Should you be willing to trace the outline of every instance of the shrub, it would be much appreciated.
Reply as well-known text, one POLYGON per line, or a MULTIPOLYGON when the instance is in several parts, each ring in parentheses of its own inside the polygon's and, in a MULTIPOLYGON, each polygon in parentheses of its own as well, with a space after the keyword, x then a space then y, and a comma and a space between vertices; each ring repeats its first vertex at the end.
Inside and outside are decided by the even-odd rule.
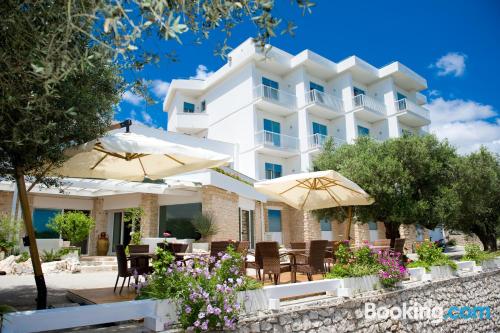
POLYGON ((442 248, 438 247, 434 242, 426 241, 416 247, 416 251, 418 255, 418 260, 410 263, 407 267, 412 268, 418 267, 422 267, 429 271, 431 266, 441 266, 448 265, 454 269, 458 268, 457 267, 456 263, 442 253, 442 248))
POLYGON ((455 246, 457 245, 457 241, 454 239, 450 239, 446 244, 446 245, 452 247, 450 246, 455 246))
POLYGON ((21 256, 15 260, 17 262, 15 263, 20 263, 25 262, 30 259, 30 254, 27 252, 23 252, 19 255, 21 256))
POLYGON ((401 281, 407 274, 407 270, 403 264, 402 265, 401 254, 390 250, 386 250, 382 251, 379 251, 377 257, 378 263, 382 266, 378 273, 381 284, 385 287, 390 287, 394 286, 397 282, 401 281))
POLYGON ((142 232, 140 226, 141 219, 143 218, 144 212, 143 208, 138 207, 136 208, 129 208, 125 210, 124 219, 124 223, 128 223, 131 230, 130 235, 131 237, 130 244, 137 245, 141 244, 142 232))
POLYGON ((58 213, 55 217, 51 219, 47 226, 61 235, 63 239, 70 241, 72 244, 76 244, 82 241, 87 238, 95 223, 93 219, 82 212, 66 212, 64 213, 58 213))
POLYGON ((461 259, 461 261, 474 261, 478 264, 486 260, 493 259, 498 255, 497 253, 487 252, 481 250, 479 245, 475 244, 467 244, 465 247, 465 254, 461 259))
POLYGON ((209 237, 218 234, 219 229, 216 225, 215 219, 214 219, 213 215, 208 213, 200 214, 195 216, 191 222, 196 231, 200 234, 202 239, 205 240, 209 237))
POLYGON ((6 214, 0 214, 0 252, 2 250, 7 252, 11 250, 16 247, 17 243, 17 238, 19 235, 22 228, 22 220, 14 220, 6 214))
POLYGON ((216 258, 210 257, 197 256, 183 262, 179 261, 173 261, 173 256, 164 250, 158 250, 161 255, 154 261, 163 261, 154 263, 154 272, 147 283, 141 285, 139 298, 172 299, 178 302, 178 312, 180 325, 186 330, 195 332, 219 330, 234 330, 241 306, 237 301, 237 292, 261 287, 260 283, 253 282, 249 277, 239 275, 242 264, 241 255, 229 247, 227 253, 221 254, 216 258), (208 268, 212 266, 212 271, 208 268))

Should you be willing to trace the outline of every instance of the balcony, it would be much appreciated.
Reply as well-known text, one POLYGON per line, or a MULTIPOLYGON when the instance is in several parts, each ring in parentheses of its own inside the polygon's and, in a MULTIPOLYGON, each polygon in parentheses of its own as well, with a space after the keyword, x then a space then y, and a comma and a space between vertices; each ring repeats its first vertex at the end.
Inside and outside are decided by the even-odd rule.
POLYGON ((209 123, 209 115, 205 112, 179 112, 175 114, 175 118, 172 118, 171 122, 172 121, 177 131, 187 134, 192 134, 203 130, 208 129, 209 123))
POLYGON ((399 118, 401 122, 412 127, 418 127, 425 126, 430 124, 430 111, 412 102, 407 99, 402 99, 395 102, 396 111, 399 118))
POLYGON ((290 157, 299 154, 299 138, 268 131, 260 131, 255 134, 255 138, 256 150, 263 153, 275 156, 286 157, 290 157))
POLYGON ((328 139, 333 139, 333 142, 335 147, 339 147, 344 144, 346 143, 346 141, 342 139, 335 137, 320 134, 316 134, 310 135, 308 138, 308 148, 310 152, 316 152, 320 150, 328 139))
POLYGON ((353 110, 358 118, 366 121, 371 123, 379 121, 385 119, 386 115, 386 108, 384 104, 371 97, 361 94, 353 97, 353 110))
POLYGON ((278 115, 285 116, 289 115, 295 112, 296 106, 296 96, 290 93, 264 85, 259 85, 254 88, 253 93, 254 100, 255 104, 264 110, 273 112, 278 115))
POLYGON ((325 118, 331 120, 340 117, 344 114, 344 108, 342 100, 333 96, 317 90, 311 90, 305 94, 305 101, 306 103, 305 108, 311 113, 320 117, 325 118))

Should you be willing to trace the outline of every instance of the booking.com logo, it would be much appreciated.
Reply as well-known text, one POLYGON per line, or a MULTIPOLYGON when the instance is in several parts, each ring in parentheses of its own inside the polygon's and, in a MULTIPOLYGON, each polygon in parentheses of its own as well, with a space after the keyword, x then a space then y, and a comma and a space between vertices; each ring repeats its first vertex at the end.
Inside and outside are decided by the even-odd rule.
POLYGON ((435 306, 431 307, 421 305, 417 303, 409 306, 405 303, 402 304, 402 307, 398 306, 394 306, 390 307, 382 306, 377 307, 375 303, 365 303, 365 318, 369 320, 384 320, 388 319, 397 320, 403 320, 407 319, 414 320, 420 320, 431 319, 435 320, 442 319, 446 320, 467 319, 491 319, 491 311, 489 306, 476 306, 472 307, 468 306, 452 306, 445 311, 442 306, 435 306))

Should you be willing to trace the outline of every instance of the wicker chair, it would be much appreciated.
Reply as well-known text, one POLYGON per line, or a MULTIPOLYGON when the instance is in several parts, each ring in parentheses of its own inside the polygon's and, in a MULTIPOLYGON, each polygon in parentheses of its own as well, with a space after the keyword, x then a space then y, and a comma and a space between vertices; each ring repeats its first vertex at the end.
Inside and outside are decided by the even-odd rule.
POLYGON ((299 254, 295 257, 303 256, 306 258, 306 262, 303 264, 299 263, 295 260, 292 265, 294 275, 297 273, 305 273, 307 276, 309 281, 312 281, 312 275, 320 273, 325 275, 325 268, 324 261, 326 249, 328 245, 329 241, 325 240, 314 240, 310 242, 310 245, 307 253, 303 255, 299 254))
POLYGON ((260 242, 256 243, 256 244, 254 252, 253 250, 254 260, 252 261, 245 260, 245 267, 248 268, 255 269, 256 271, 256 279, 261 280, 261 270, 263 267, 262 259, 261 250, 262 247, 264 242, 260 242))
POLYGON ((291 272, 291 263, 281 263, 281 258, 287 256, 287 254, 279 255, 279 246, 277 242, 261 242, 260 254, 262 257, 263 281, 265 281, 265 275, 268 274, 270 278, 271 278, 275 285, 279 284, 280 278, 280 274, 284 272, 291 272))
POLYGON ((219 253, 223 253, 227 251, 227 247, 230 245, 233 245, 234 247, 234 242, 230 241, 212 241, 210 247, 210 256, 217 258, 219 257, 219 253))
MULTIPOLYGON (((297 253, 301 253, 305 254, 307 246, 306 247, 306 242, 291 242, 290 245, 292 250, 304 250, 303 252, 299 252, 297 253)), ((299 257, 295 257, 296 262, 304 264, 305 262, 305 258, 302 256, 297 256, 299 257)))
POLYGON ((328 243, 328 246, 332 248, 325 251, 325 271, 328 271, 333 264, 335 264, 336 260, 335 254, 338 250, 339 247, 341 243, 341 241, 332 241, 328 243))
POLYGON ((138 275, 149 274, 152 272, 152 268, 149 264, 149 256, 145 255, 146 256, 134 256, 134 254, 149 254, 149 245, 130 245, 128 246, 130 257, 130 264, 132 271, 136 271, 138 275))
POLYGON ((247 260, 247 256, 249 251, 250 243, 249 241, 240 241, 235 243, 236 252, 240 253, 243 260, 241 270, 241 275, 246 275, 247 260))
POLYGON ((126 256, 125 249, 126 248, 122 245, 116 245, 116 254, 117 258, 118 272, 115 284, 114 291, 115 293, 118 283, 120 277, 124 278, 123 279, 123 282, 120 289, 119 293, 120 295, 122 291, 126 280, 128 277, 128 285, 130 285, 130 279, 134 274, 134 269, 128 267, 128 260, 126 256))
POLYGON ((401 253, 399 254, 404 255, 404 251, 405 239, 403 238, 396 238, 395 241, 393 251, 396 252, 401 253))

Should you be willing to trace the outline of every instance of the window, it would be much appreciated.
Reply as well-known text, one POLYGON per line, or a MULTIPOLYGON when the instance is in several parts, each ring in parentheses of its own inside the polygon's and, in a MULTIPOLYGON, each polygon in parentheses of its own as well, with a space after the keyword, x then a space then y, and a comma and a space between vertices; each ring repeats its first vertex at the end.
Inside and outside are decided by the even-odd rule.
POLYGON ((167 231, 174 237, 178 239, 199 239, 199 235, 194 228, 191 222, 196 215, 202 212, 202 203, 192 203, 190 204, 181 204, 160 206, 160 213, 159 224, 158 237, 163 237, 163 233, 167 231))
POLYGON ((365 95, 365 91, 359 88, 355 87, 353 87, 353 90, 354 96, 363 95, 365 95))
POLYGON ((57 214, 61 213, 61 210, 53 209, 42 209, 36 208, 33 212, 33 226, 35 230, 35 237, 39 239, 45 239, 60 238, 59 234, 48 227, 47 226, 51 219, 53 219, 57 214))
POLYGON ((280 124, 280 123, 268 119, 264 119, 265 142, 265 143, 274 145, 275 146, 280 147, 281 145, 280 124))
POLYGON ((357 128, 358 132, 358 136, 369 136, 370 134, 370 130, 368 128, 361 126, 358 125, 357 128))
POLYGON ((377 223, 372 221, 370 221, 368 222, 369 228, 369 230, 374 231, 374 230, 378 230, 377 223))
POLYGON ((320 225, 321 231, 332 231, 332 225, 329 219, 325 218, 324 218, 320 220, 320 225))
POLYGON ((265 175, 266 179, 271 179, 278 178, 282 176, 282 166, 278 164, 266 163, 265 164, 265 175))
POLYGON ((262 77, 263 93, 265 98, 271 98, 269 99, 279 100, 279 83, 277 82, 264 77, 262 77))
POLYGON ((274 210, 270 209, 269 211, 268 209, 268 224, 269 232, 280 232, 282 231, 281 218, 281 211, 279 210, 274 210))
POLYGON ((204 99, 201 103, 201 112, 205 112, 206 110, 206 102, 204 99))
POLYGON ((191 103, 185 102, 184 101, 183 112, 188 113, 194 113, 195 111, 195 105, 191 103))
POLYGON ((327 128, 325 125, 314 122, 312 123, 313 127, 313 136, 314 144, 317 145, 323 145, 326 139, 327 135, 327 128))
POLYGON ((316 90, 320 92, 324 92, 324 87, 320 85, 313 82, 310 82, 310 90, 316 90))
POLYGON ((397 106, 398 110, 405 110, 406 108, 406 96, 398 92, 397 93, 397 106))

